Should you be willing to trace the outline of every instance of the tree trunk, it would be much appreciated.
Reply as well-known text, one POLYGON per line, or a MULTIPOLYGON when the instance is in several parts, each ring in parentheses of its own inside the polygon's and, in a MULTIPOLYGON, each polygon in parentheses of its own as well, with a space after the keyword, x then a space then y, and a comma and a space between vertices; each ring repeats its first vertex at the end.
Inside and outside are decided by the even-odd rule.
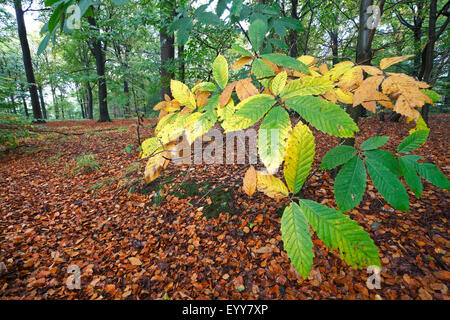
POLYGON ((333 59, 332 57, 333 65, 335 65, 339 62, 338 53, 338 37, 337 30, 331 30, 329 32, 331 43, 332 49, 332 53, 333 59))
MULTIPOLYGON (((163 24, 160 28, 160 35, 161 57, 160 81, 161 83, 161 99, 164 100, 164 94, 170 95, 170 79, 174 78, 173 70, 168 70, 168 65, 170 61, 174 59, 175 52, 174 51, 174 38, 173 34, 169 34, 167 28, 163 24)), ((174 7, 172 1, 168 0, 163 0, 161 6, 161 11, 160 18, 166 25, 167 21, 166 16, 172 16, 174 7)))
POLYGON ((14 4, 16 15, 18 31, 18 34, 20 41, 25 71, 29 89, 32 106, 33 114, 34 119, 38 120, 42 120, 42 115, 40 107, 39 100, 33 68, 32 64, 30 51, 27 38, 27 34, 24 19, 24 13, 22 9, 22 5, 21 0, 14 0, 14 4))
POLYGON ((89 81, 86 83, 87 95, 88 93, 87 106, 87 113, 88 119, 93 119, 93 97, 92 88, 89 81))
POLYGON ((179 73, 180 81, 184 83, 185 81, 185 66, 184 49, 184 45, 180 46, 178 46, 178 58, 180 62, 179 71, 179 73))
MULTIPOLYGON (((372 58, 372 52, 369 39, 371 31, 367 26, 367 22, 370 16, 370 15, 367 11, 368 7, 373 4, 373 0, 360 0, 359 23, 359 27, 357 45, 356 60, 357 64, 364 64, 369 65, 372 58)), ((358 123, 359 118, 363 108, 361 105, 354 107, 351 105, 347 105, 346 110, 355 123, 358 123)), ((355 138, 343 138, 343 144, 346 145, 354 146, 355 142, 355 138)))
POLYGON ((42 87, 40 84, 38 87, 40 100, 40 104, 42 108, 42 114, 44 119, 47 119, 47 113, 44 99, 42 87))
MULTIPOLYGON (((17 114, 16 108, 15 105, 15 101, 14 94, 11 94, 10 96, 12 107, 13 105, 13 113, 16 114, 17 114)), ((446 97, 447 99, 447 96, 446 97)))
MULTIPOLYGON (((297 42, 298 44, 298 36, 297 31, 293 30, 289 30, 289 56, 296 58, 298 55, 297 42)), ((291 17, 294 19, 298 20, 299 18, 297 13, 298 1, 299 0, 291 0, 291 17)))
MULTIPOLYGON (((431 79, 432 75, 434 55, 434 48, 436 40, 436 31, 437 9, 437 0, 430 0, 430 10, 428 32, 428 41, 424 50, 422 54, 422 66, 421 71, 419 75, 419 79, 425 82, 429 83, 431 79)), ((425 104, 422 108, 421 113, 424 120, 428 125, 429 117, 429 104, 425 104)))
POLYGON ((129 85, 127 80, 125 78, 123 81, 124 85, 124 89, 123 90, 127 100, 126 99, 125 109, 123 113, 126 118, 129 118, 131 114, 130 100, 129 95, 129 85))
POLYGON ((53 104, 55 111, 55 118, 58 119, 60 118, 58 102, 56 96, 56 90, 54 86, 52 81, 50 81, 51 90, 52 94, 52 98, 53 104))
MULTIPOLYGON (((96 62, 96 68, 98 79, 98 88, 99 110, 99 122, 111 122, 108 110, 107 99, 107 87, 105 73, 105 53, 102 47, 102 42, 97 39, 91 39, 91 50, 96 62)), ((88 17, 88 21, 93 29, 97 29, 96 22, 94 17, 88 17)))

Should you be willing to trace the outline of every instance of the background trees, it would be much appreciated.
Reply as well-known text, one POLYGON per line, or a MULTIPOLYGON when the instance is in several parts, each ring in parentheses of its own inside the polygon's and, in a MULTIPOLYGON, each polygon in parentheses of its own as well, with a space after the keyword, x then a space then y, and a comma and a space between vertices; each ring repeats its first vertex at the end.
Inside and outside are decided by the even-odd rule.
POLYGON ((203 66, 210 64, 218 53, 233 57, 230 44, 245 40, 249 25, 256 17, 264 20, 268 27, 268 45, 264 48, 265 52, 282 52, 292 56, 313 55, 330 64, 335 64, 345 58, 356 62, 375 63, 388 56, 413 54, 414 58, 396 65, 397 72, 405 72, 432 84, 442 96, 435 107, 424 106, 422 114, 426 122, 429 111, 447 111, 448 107, 449 45, 448 26, 450 5, 448 1, 350 1, 286 0, 273 1, 264 5, 265 1, 247 1, 244 6, 239 0, 205 1, 168 0, 154 1, 105 1, 100 5, 89 0, 73 1, 1 1, 0 60, 1 101, 3 109, 26 115, 31 108, 34 118, 67 119, 69 109, 78 111, 69 113, 78 117, 107 121, 115 117, 130 117, 142 112, 147 116, 155 115, 152 108, 163 95, 168 93, 168 79, 172 78, 191 83, 200 80, 208 80, 212 75, 203 66), (372 19, 374 12, 367 10, 372 4, 383 8, 380 25, 375 29, 366 30, 370 60, 361 58, 361 18, 372 19), (69 28, 66 21, 72 16, 62 14, 76 2, 79 6, 82 15, 79 28, 69 28), (27 39, 23 36, 24 24, 28 31, 27 39), (27 52, 25 40, 30 44, 27 52), (22 25, 21 12, 25 18, 22 25), (17 21, 15 8, 18 8, 17 21))

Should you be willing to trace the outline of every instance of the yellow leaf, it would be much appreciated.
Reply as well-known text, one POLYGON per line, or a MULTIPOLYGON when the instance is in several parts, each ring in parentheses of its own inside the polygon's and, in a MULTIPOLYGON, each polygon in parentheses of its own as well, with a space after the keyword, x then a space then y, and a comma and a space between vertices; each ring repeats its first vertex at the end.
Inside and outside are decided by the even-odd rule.
MULTIPOLYGON (((419 117, 417 121, 416 122, 416 127, 410 130, 409 133, 410 134, 411 134, 417 131, 422 130, 429 130, 428 126, 427 125, 421 115, 419 115, 419 117)), ((408 123, 411 119, 412 121, 412 118, 408 118, 407 121, 408 123)))
POLYGON ((213 75, 215 80, 221 89, 225 88, 228 82, 228 64, 226 60, 223 56, 219 54, 214 61, 212 67, 213 75))
POLYGON ((249 196, 253 195, 256 189, 257 182, 257 178, 255 168, 251 165, 250 167, 247 171, 244 177, 243 184, 243 189, 245 193, 249 196))
POLYGON ((280 93, 284 88, 286 84, 287 76, 287 75, 286 71, 282 71, 275 76, 270 83, 271 89, 273 94, 276 95, 280 94, 280 93))
POLYGON ((373 101, 374 99, 374 95, 376 95, 376 92, 379 92, 378 89, 381 83, 381 82, 384 78, 384 76, 374 76, 368 78, 363 81, 359 87, 355 90, 353 100, 353 106, 356 106, 361 104, 362 102, 367 101, 373 101))
POLYGON ((164 152, 162 147, 156 151, 154 155, 150 157, 146 165, 144 176, 146 183, 149 183, 155 180, 160 174, 164 166, 168 166, 167 165, 170 160, 167 160, 165 156, 167 155, 165 150, 164 152))
POLYGON ((383 73, 383 71, 373 66, 361 65, 360 68, 368 74, 373 76, 382 75, 383 73))
POLYGON ((186 85, 179 81, 175 80, 171 80, 171 84, 170 85, 172 94, 176 100, 184 106, 194 109, 196 108, 196 104, 195 97, 194 95, 186 85))
POLYGON ((153 107, 153 111, 154 109, 155 111, 164 109, 166 106, 166 101, 161 101, 163 102, 160 102, 153 107))
POLYGON ((320 65, 319 68, 320 73, 323 75, 327 73, 329 71, 328 66, 325 62, 324 64, 320 65))
POLYGON ((250 62, 254 59, 254 57, 246 56, 244 57, 242 57, 235 61, 233 65, 231 67, 232 70, 236 70, 242 68, 242 67, 250 62))
POLYGON ((303 63, 307 66, 314 64, 316 60, 317 59, 311 56, 305 55, 298 57, 297 60, 302 62, 303 63))
POLYGON ((335 90, 336 96, 339 101, 345 104, 352 104, 353 102, 353 94, 345 89, 338 88, 336 89, 335 90))
POLYGON ((272 198, 279 199, 287 197, 289 195, 289 191, 284 183, 279 179, 272 175, 265 174, 261 172, 257 172, 257 190, 264 193, 268 196, 272 198))
POLYGON ((400 56, 388 58, 385 58, 380 61, 380 68, 384 70, 390 66, 395 64, 406 60, 414 56, 415 55, 408 55, 404 56, 400 56))
POLYGON ((397 100, 394 107, 394 111, 400 114, 404 115, 413 119, 416 121, 420 118, 420 114, 415 108, 411 107, 409 103, 407 98, 403 95, 400 95, 397 100))
MULTIPOLYGON (((425 94, 419 89, 423 87, 423 83, 415 80, 414 78, 404 75, 395 74, 397 75, 392 75, 384 80, 382 85, 382 89, 383 93, 391 95, 394 99, 401 95, 403 96, 403 101, 399 104, 402 106, 401 110, 403 110, 407 103, 410 108, 418 107, 422 107, 426 103, 432 103, 432 100, 425 94)), ((415 114, 412 110, 411 112, 415 114)), ((406 113, 403 115, 407 115, 406 113)))
POLYGON ((334 89, 333 89, 331 90, 330 90, 324 93, 323 96, 326 99, 334 103, 338 103, 336 102, 338 101, 336 93, 334 89))
POLYGON ((314 137, 309 127, 300 121, 294 128, 288 139, 288 146, 286 149, 286 153, 283 173, 287 184, 291 192, 296 193, 300 191, 311 169, 312 164, 314 160, 315 150, 315 144, 314 137))
POLYGON ((349 90, 350 89, 355 85, 358 85, 364 80, 362 70, 360 66, 356 66, 346 71, 340 78, 338 84, 339 87, 349 90))
POLYGON ((223 121, 230 118, 234 113, 235 109, 234 101, 231 99, 230 99, 228 104, 222 108, 218 108, 216 112, 217 112, 217 117, 219 121, 223 121))
POLYGON ((354 63, 350 61, 345 61, 338 63, 330 70, 323 75, 326 76, 332 80, 336 80, 343 74, 354 66, 354 63))

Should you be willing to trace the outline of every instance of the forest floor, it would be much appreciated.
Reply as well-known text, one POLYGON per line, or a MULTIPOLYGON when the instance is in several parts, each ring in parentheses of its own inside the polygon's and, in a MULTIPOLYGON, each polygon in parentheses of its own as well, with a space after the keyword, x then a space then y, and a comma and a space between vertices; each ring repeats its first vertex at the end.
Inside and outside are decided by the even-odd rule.
MULTIPOLYGON (((341 261, 337 253, 329 251, 314 234, 315 254, 313 269, 308 279, 303 280, 293 268, 283 248, 280 231, 281 212, 287 201, 277 201, 256 192, 251 199, 241 189, 244 171, 240 165, 170 165, 157 180, 146 187, 142 182, 143 162, 138 161, 136 123, 132 120, 117 120, 112 123, 98 123, 94 121, 60 121, 47 124, 48 129, 69 132, 86 133, 81 135, 63 135, 52 133, 25 140, 26 146, 11 151, 0 159, 0 299, 448 299, 450 276, 449 194, 424 181, 424 194, 418 201, 410 190, 411 210, 409 214, 392 209, 379 195, 371 182, 361 204, 347 214, 369 232, 379 249, 383 268, 381 275, 381 289, 368 290, 365 282, 371 274, 364 270, 353 269, 341 261), (72 290, 68 289, 68 268, 73 264, 81 269, 81 288, 72 290), (81 157, 87 153, 94 154, 95 158, 81 157)), ((424 157, 425 161, 435 163, 448 177, 450 173, 450 153, 448 145, 450 115, 436 115, 431 118, 431 132, 428 142, 416 152, 424 157)), ((335 207, 333 184, 328 172, 316 171, 305 187, 304 197, 335 207)), ((392 136, 385 147, 392 152, 413 125, 388 122, 380 134, 392 136)), ((315 131, 317 148, 315 167, 325 152, 337 144, 337 140, 315 131)), ((373 117, 361 121, 357 144, 377 132, 381 123, 373 117)), ((155 120, 146 120, 140 134, 145 138, 151 135, 155 120)))

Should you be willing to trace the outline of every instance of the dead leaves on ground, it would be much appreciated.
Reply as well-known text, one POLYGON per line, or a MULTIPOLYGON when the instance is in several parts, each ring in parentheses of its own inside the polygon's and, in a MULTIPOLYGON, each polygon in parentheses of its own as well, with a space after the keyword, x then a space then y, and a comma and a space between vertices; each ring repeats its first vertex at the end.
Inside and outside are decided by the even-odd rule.
MULTIPOLYGON (((411 213, 407 215, 394 210, 381 199, 373 185, 369 184, 366 196, 360 206, 347 213, 367 230, 380 248, 383 268, 381 290, 370 290, 365 286, 369 275, 363 270, 354 270, 343 263, 336 254, 330 254, 321 241, 314 236, 316 262, 308 279, 302 280, 291 264, 283 248, 279 231, 280 213, 289 200, 281 197, 277 201, 257 192, 250 198, 244 195, 244 188, 237 192, 232 204, 239 211, 237 215, 222 214, 207 221, 202 210, 212 201, 208 196, 194 209, 185 211, 207 191, 198 189, 198 195, 190 199, 181 199, 169 194, 160 207, 154 208, 151 202, 153 195, 130 194, 115 182, 95 195, 90 188, 104 179, 120 175, 137 157, 137 153, 128 154, 122 149, 135 141, 133 121, 117 120, 111 124, 99 124, 93 121, 79 122, 55 122, 47 125, 56 128, 66 126, 69 131, 128 126, 128 131, 114 131, 78 137, 35 140, 40 146, 32 150, 18 150, 3 159, 0 165, 0 240, 1 246, 0 271, 0 299, 301 299, 448 299, 450 249, 447 193, 427 184, 422 198, 418 201, 411 195, 411 213), (68 178, 66 164, 85 152, 95 153, 103 164, 99 171, 68 178), (81 272, 81 290, 69 290, 66 285, 69 265, 77 265, 81 272)), ((222 166, 200 165, 194 168, 169 166, 165 173, 181 181, 186 173, 198 181, 212 181, 213 186, 225 182, 235 190, 239 190, 244 179, 248 179, 248 191, 255 187, 254 179, 258 166, 251 171, 244 171, 234 180, 224 180, 243 166, 222 166)), ((435 163, 448 175, 450 155, 444 137, 448 135, 448 116, 431 117, 431 131, 429 141, 419 152, 426 161, 435 163)), ((305 197, 334 207, 333 184, 327 172, 317 171, 306 184, 305 197)), ((392 136, 386 147, 393 151, 400 140, 414 124, 387 123, 381 134, 392 136)), ((337 144, 336 139, 314 131, 317 145, 316 165, 325 152, 337 144)), ((364 119, 358 143, 376 132, 380 124, 375 118, 364 119)), ((151 136, 148 122, 143 134, 151 136)))

